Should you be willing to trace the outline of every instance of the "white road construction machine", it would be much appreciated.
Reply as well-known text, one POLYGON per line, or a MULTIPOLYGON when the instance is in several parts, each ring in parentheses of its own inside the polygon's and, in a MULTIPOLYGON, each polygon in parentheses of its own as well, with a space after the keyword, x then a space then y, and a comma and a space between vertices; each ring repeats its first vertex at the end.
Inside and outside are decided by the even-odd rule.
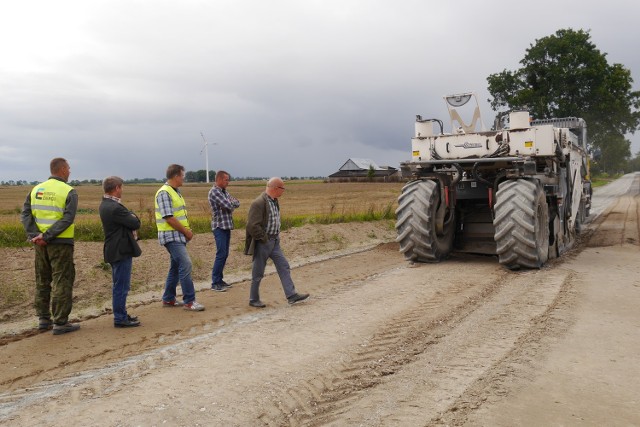
POLYGON ((449 113, 452 131, 444 134, 442 120, 417 117, 412 145, 412 159, 400 164, 403 175, 410 178, 399 198, 396 227, 400 250, 408 260, 418 262, 439 262, 453 251, 497 255, 500 263, 509 269, 540 268, 548 259, 556 257, 572 246, 590 210, 592 190, 589 175, 586 122, 578 117, 532 120, 528 111, 515 111, 497 117, 491 130, 486 130, 482 120, 477 98, 474 93, 463 93, 444 97, 449 113), (461 116, 465 110, 467 119, 468 125, 461 116))

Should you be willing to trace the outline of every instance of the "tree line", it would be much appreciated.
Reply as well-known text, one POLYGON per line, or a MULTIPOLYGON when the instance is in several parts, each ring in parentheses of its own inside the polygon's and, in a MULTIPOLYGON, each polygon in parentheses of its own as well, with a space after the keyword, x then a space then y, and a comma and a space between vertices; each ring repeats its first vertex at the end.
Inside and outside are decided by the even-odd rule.
MULTIPOLYGON (((194 183, 202 183, 206 182, 206 170, 199 170, 197 171, 185 171, 185 182, 194 183)), ((125 184, 137 184, 160 183, 166 182, 164 178, 135 178, 124 180, 125 184)), ((0 185, 5 186, 31 186, 36 185, 42 181, 12 180, 0 181, 0 185)), ((69 183, 71 186, 92 185, 102 185, 102 179, 86 179, 84 180, 70 180, 69 183)), ((289 176, 281 176, 285 181, 296 180, 319 180, 327 178, 323 176, 309 176, 305 177, 289 176)), ((270 177, 260 177, 256 176, 244 177, 236 177, 232 176, 231 180, 265 180, 270 177)), ((209 170, 209 182, 214 184, 216 171, 209 170)))

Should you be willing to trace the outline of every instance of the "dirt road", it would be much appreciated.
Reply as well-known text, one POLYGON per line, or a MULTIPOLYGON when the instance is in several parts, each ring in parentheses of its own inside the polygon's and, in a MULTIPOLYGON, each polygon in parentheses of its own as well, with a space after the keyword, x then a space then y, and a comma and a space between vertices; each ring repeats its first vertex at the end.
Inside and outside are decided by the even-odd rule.
POLYGON ((197 297, 208 307, 202 314, 164 308, 153 302, 135 309, 144 326, 129 330, 113 329, 109 315, 83 321, 81 331, 64 337, 41 334, 10 342, 0 348, 0 421, 19 426, 48 425, 154 426, 159 425, 337 425, 506 425, 640 425, 640 313, 640 276, 639 225, 640 175, 629 175, 596 192, 593 223, 578 247, 538 271, 506 272, 493 257, 459 255, 439 264, 408 266, 392 242, 373 249, 332 257, 295 268, 293 274, 299 290, 313 294, 309 302, 289 307, 285 302, 276 277, 268 276, 262 286, 267 309, 259 310, 247 306, 248 282, 239 282, 226 294, 203 292, 197 297))

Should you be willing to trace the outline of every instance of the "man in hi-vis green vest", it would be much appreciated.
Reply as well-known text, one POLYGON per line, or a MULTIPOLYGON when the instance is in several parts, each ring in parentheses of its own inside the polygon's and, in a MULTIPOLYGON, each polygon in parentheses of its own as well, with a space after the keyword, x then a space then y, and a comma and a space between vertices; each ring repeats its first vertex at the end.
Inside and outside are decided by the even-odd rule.
POLYGON ((179 190, 184 181, 185 173, 184 166, 173 164, 167 168, 166 176, 168 181, 155 193, 155 217, 159 243, 166 249, 170 256, 170 266, 165 285, 162 301, 163 307, 182 307, 187 310, 194 311, 202 311, 206 308, 196 301, 195 288, 192 279, 192 263, 186 248, 187 242, 191 240, 194 236, 188 221, 186 204, 179 190), (176 297, 177 284, 181 283, 183 302, 178 301, 176 297))
POLYGON ((36 283, 35 308, 39 319, 39 330, 49 330, 53 325, 53 334, 58 335, 78 330, 80 325, 69 323, 68 318, 72 308, 72 291, 75 278, 75 268, 73 259, 74 245, 74 223, 78 202, 77 192, 66 183, 70 175, 70 166, 64 158, 54 158, 50 163, 51 178, 35 186, 26 198, 21 215, 21 221, 30 242, 34 244, 36 283))

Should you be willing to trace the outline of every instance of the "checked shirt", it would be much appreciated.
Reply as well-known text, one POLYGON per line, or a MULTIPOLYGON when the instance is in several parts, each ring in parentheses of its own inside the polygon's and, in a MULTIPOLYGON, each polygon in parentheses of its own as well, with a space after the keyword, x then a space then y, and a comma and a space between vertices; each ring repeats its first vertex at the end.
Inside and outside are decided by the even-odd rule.
POLYGON ((234 210, 240 206, 240 202, 236 198, 232 196, 225 190, 214 185, 208 193, 208 199, 212 212, 211 229, 214 230, 218 228, 226 230, 231 230, 234 228, 232 214, 234 210))

